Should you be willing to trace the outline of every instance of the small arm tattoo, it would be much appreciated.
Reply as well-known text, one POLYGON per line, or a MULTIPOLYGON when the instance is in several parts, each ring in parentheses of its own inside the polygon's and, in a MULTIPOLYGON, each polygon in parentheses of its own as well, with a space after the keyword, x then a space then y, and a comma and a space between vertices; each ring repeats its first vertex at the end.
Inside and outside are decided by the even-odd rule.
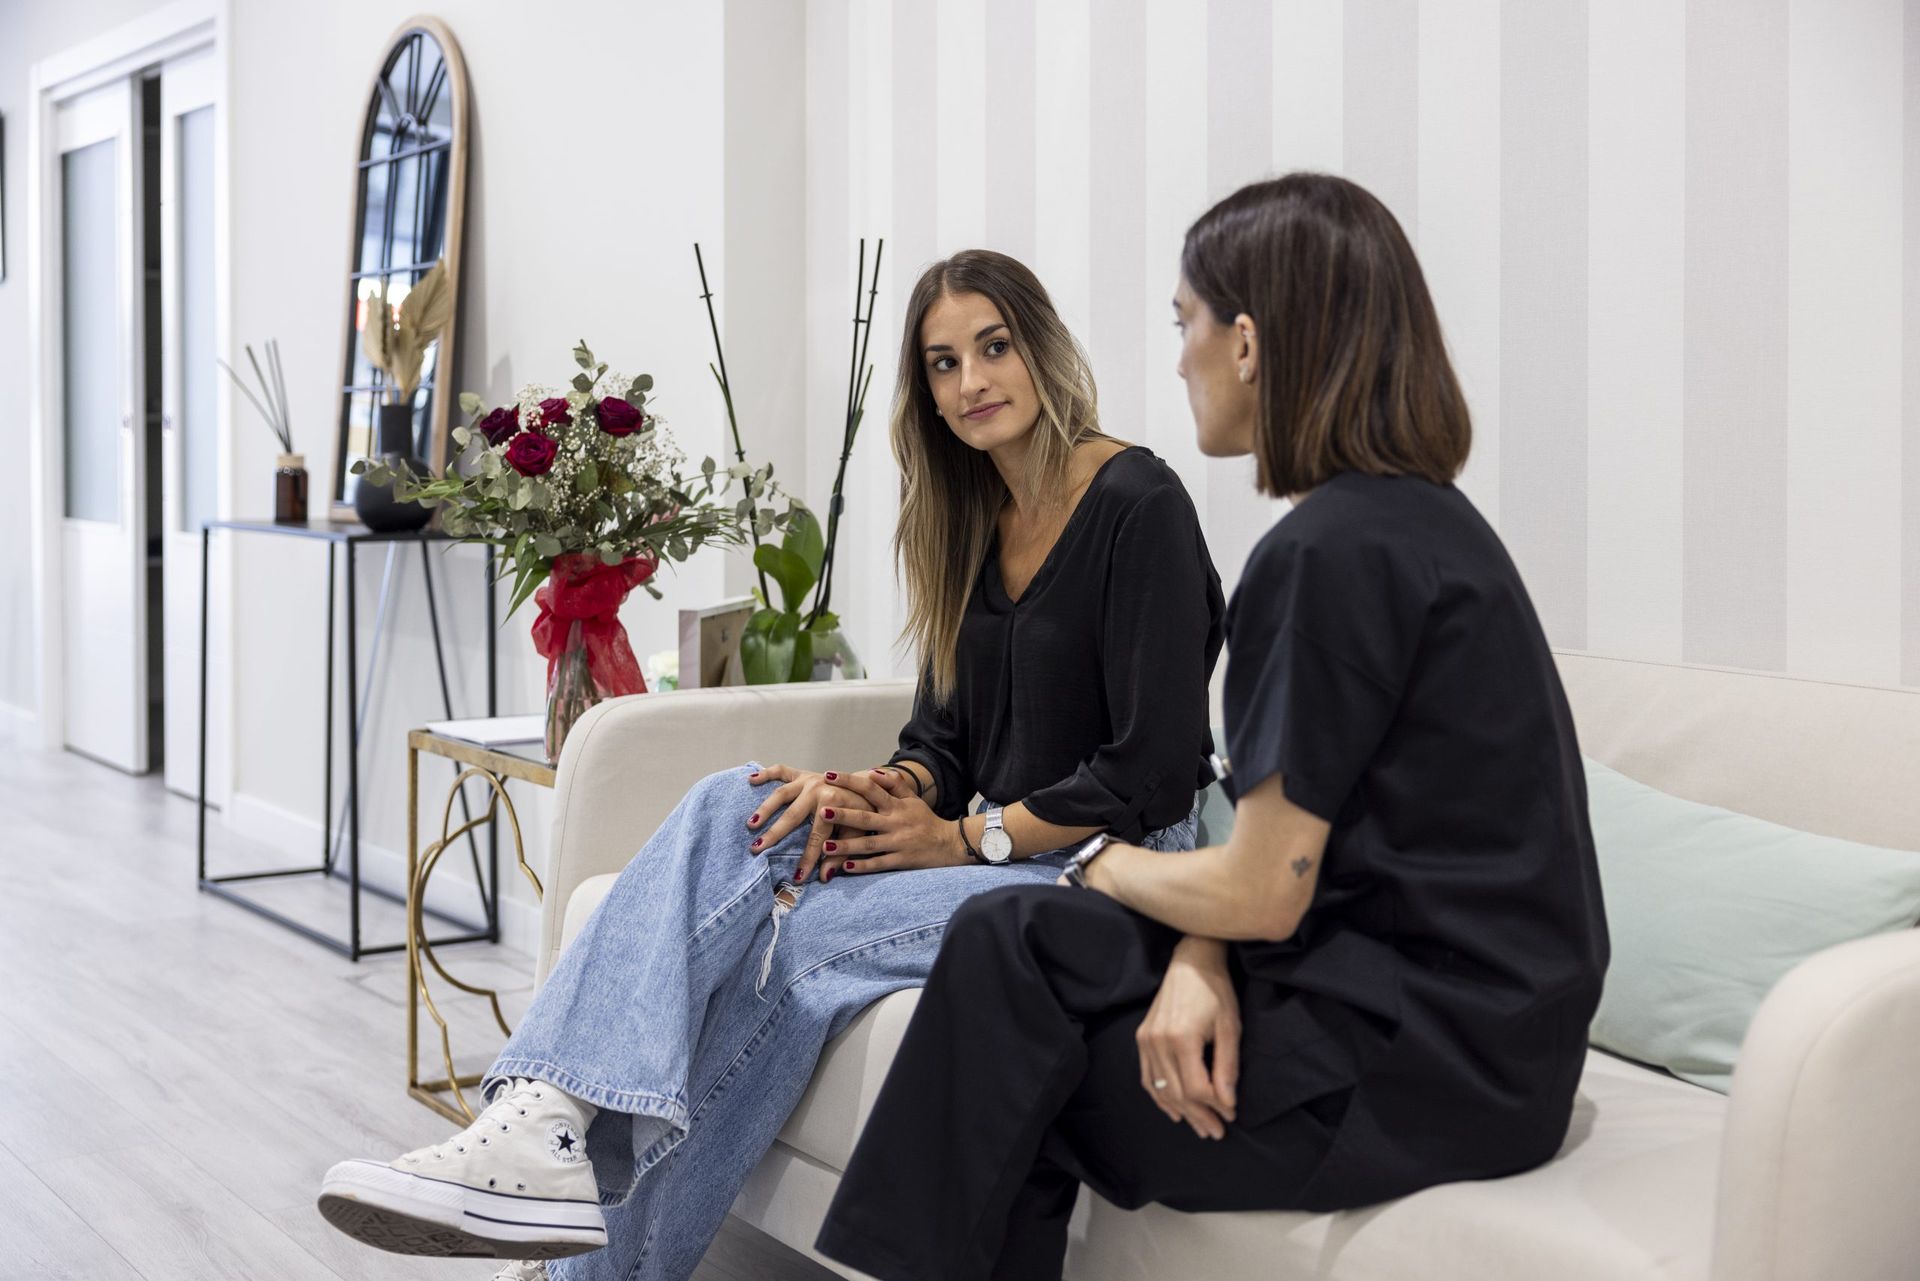
POLYGON ((1291 866, 1297 878, 1304 878, 1313 866, 1313 858, 1303 856, 1292 861, 1291 866))

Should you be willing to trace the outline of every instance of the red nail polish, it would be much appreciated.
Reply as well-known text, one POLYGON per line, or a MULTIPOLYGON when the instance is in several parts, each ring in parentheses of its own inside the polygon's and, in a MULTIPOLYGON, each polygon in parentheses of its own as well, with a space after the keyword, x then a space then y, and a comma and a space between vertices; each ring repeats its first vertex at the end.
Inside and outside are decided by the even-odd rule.
POLYGON ((837 846, 836 842, 829 841, 824 844, 824 848, 825 852, 830 853, 836 852, 837 846))
POLYGON ((750 825, 753 824, 757 824, 760 820, 761 815, 757 814, 752 815, 748 821, 750 825))
POLYGON ((830 772, 825 773, 824 778, 829 781, 833 781, 837 779, 838 776, 836 772, 830 772))
POLYGON ((823 817, 827 820, 832 821, 835 817, 835 811, 831 808, 825 808, 822 812, 823 817))
POLYGON ((758 849, 762 845, 763 838, 756 837, 752 843, 752 848, 758 849))
POLYGON ((855 869, 855 863, 851 860, 847 860, 843 866, 843 870, 852 871, 855 869))
POLYGON ((830 868, 821 870, 820 877, 820 881, 824 883, 828 882, 831 878, 832 873, 830 868))

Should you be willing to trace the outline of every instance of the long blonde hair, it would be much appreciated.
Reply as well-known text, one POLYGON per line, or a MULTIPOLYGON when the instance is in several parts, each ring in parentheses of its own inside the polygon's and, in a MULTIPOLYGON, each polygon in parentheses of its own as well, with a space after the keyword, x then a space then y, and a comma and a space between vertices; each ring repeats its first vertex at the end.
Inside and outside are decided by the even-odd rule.
POLYGON ((929 266, 916 283, 907 304, 891 420, 891 440, 901 474, 901 505, 894 543, 896 565, 905 578, 909 608, 905 632, 915 644, 928 688, 938 703, 950 701, 956 681, 956 653, 961 621, 1009 491, 988 455, 962 442, 937 412, 921 351, 921 327, 929 310, 942 296, 974 293, 991 300, 1009 327, 1012 349, 1028 367, 1039 405, 1022 497, 1041 507, 1064 502, 1074 448, 1085 441, 1111 439, 1099 430, 1096 389, 1086 353, 1063 324, 1043 286, 1024 263, 990 250, 966 250, 929 266))

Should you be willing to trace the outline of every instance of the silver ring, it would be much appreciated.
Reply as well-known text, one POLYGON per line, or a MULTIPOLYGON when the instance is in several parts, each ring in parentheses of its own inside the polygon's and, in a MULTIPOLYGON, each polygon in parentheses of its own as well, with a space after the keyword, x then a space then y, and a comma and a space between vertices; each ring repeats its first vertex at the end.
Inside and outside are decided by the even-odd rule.
POLYGON ((1169 1083, 1166 1079, 1155 1079, 1152 1083, 1153 1088, 1157 1091, 1164 1090, 1168 1087, 1169 1083))

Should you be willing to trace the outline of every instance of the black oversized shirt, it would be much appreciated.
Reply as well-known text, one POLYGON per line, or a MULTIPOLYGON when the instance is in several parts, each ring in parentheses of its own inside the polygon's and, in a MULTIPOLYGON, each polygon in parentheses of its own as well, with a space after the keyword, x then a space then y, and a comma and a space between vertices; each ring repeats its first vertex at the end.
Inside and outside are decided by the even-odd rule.
POLYGON ((1402 1195, 1437 1182, 1505 1174, 1548 1160, 1563 1140, 1608 957, 1608 941, 1575 729, 1548 645, 1520 577, 1499 539, 1456 487, 1346 472, 1315 489, 1257 545, 1230 607, 1225 709, 1233 782, 1242 794, 1277 772, 1290 800, 1332 824, 1312 904, 1290 940, 1240 945, 1250 1055, 1241 1116, 1275 1114, 1318 1097, 1340 1121, 1303 1209, 1337 1209, 1402 1195))
POLYGON ((921 762, 938 782, 938 813, 957 818, 975 794, 1003 803, 1023 801, 1035 816, 1057 825, 1105 828, 1128 841, 1188 817, 1211 745, 1207 689, 1222 642, 1223 596, 1191 501, 1175 473, 1147 449, 1133 446, 1109 459, 1095 476, 1019 602, 1010 599, 1000 576, 997 541, 989 547, 960 625, 955 693, 946 707, 934 703, 924 679, 894 759, 921 762))

